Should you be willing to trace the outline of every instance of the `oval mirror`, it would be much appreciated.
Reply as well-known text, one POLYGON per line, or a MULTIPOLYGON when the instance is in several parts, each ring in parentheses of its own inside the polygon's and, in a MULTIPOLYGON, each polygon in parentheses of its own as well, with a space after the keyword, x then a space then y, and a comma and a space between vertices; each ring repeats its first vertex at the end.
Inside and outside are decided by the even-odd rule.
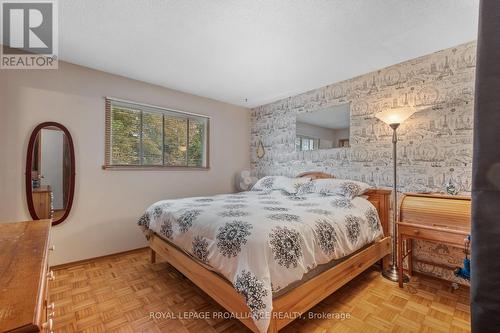
POLYGON ((75 182, 75 158, 72 138, 67 128, 57 122, 46 122, 38 125, 33 131, 30 137, 27 153, 26 172, 26 195, 30 214, 34 220, 45 219, 53 219, 53 225, 57 225, 65 220, 69 214, 73 201, 75 182))

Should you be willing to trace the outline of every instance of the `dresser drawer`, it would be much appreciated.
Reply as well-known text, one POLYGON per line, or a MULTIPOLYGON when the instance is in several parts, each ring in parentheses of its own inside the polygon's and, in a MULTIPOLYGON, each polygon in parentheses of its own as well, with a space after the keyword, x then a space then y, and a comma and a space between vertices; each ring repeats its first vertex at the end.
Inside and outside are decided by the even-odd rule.
POLYGON ((55 303, 49 303, 49 282, 55 279, 53 271, 50 270, 50 268, 47 268, 47 272, 45 277, 45 281, 44 285, 45 287, 43 296, 44 301, 42 302, 43 306, 41 310, 41 314, 42 316, 39 325, 41 331, 49 333, 53 331, 54 319, 55 311, 54 313, 55 303))
POLYGON ((438 242, 450 244, 457 246, 463 246, 464 242, 464 238, 467 236, 467 232, 458 230, 447 229, 433 228, 426 228, 425 226, 412 224, 398 223, 398 233, 403 236, 407 236, 413 238, 421 239, 438 242))

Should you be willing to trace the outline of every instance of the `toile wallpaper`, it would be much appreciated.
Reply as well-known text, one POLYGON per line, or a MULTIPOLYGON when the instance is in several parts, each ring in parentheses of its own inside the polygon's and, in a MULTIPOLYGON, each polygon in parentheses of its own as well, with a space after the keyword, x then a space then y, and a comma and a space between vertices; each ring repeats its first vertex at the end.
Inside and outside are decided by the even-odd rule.
MULTIPOLYGON (((363 181, 379 187, 392 187, 392 131, 389 126, 375 118, 374 114, 389 108, 416 107, 419 111, 401 125, 398 131, 398 192, 425 191, 442 192, 445 183, 451 180, 464 193, 470 192, 472 173, 473 104, 476 54, 476 41, 461 45, 398 64, 370 73, 255 108, 251 112, 251 161, 252 173, 260 177, 267 175, 281 175, 294 176, 304 171, 321 171, 333 174, 337 177, 363 181), (317 109, 349 102, 351 106, 350 133, 350 148, 336 148, 327 150, 295 152, 295 114, 310 112, 317 109), (265 152, 261 158, 257 157, 261 142, 265 152)), ((462 283, 461 279, 456 279, 451 271, 439 266, 461 266, 463 258, 462 250, 434 243, 416 242, 415 270, 462 283), (436 267, 424 262, 437 263, 436 267)))

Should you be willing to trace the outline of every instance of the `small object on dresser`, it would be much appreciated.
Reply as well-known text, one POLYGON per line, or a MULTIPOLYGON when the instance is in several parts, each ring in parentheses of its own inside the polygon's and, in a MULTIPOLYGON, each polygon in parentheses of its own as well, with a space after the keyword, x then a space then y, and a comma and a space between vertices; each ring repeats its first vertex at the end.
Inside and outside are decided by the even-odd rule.
POLYGON ((450 195, 457 195, 459 192, 458 188, 455 185, 452 181, 451 178, 448 183, 446 185, 446 192, 450 195))
POLYGON ((41 183, 40 179, 32 179, 32 187, 35 188, 39 188, 41 184, 41 183))
POLYGON ((43 178, 43 176, 38 173, 40 172, 36 171, 32 171, 31 174, 32 184, 32 188, 35 189, 40 187, 41 185, 41 178, 43 178))
POLYGON ((459 191, 460 193, 459 184, 456 183, 453 177, 454 168, 451 168, 450 171, 450 177, 448 181, 445 185, 445 190, 447 194, 452 195, 458 195, 459 191))

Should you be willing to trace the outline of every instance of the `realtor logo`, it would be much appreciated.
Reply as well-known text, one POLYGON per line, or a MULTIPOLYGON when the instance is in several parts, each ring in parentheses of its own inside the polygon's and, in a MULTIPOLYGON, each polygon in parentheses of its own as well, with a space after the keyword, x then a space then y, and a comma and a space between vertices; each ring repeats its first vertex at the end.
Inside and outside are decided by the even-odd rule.
POLYGON ((57 69, 57 8, 55 0, 16 1, 12 0, 1 0, 2 36, 2 48, 0 68, 5 69, 57 69))

